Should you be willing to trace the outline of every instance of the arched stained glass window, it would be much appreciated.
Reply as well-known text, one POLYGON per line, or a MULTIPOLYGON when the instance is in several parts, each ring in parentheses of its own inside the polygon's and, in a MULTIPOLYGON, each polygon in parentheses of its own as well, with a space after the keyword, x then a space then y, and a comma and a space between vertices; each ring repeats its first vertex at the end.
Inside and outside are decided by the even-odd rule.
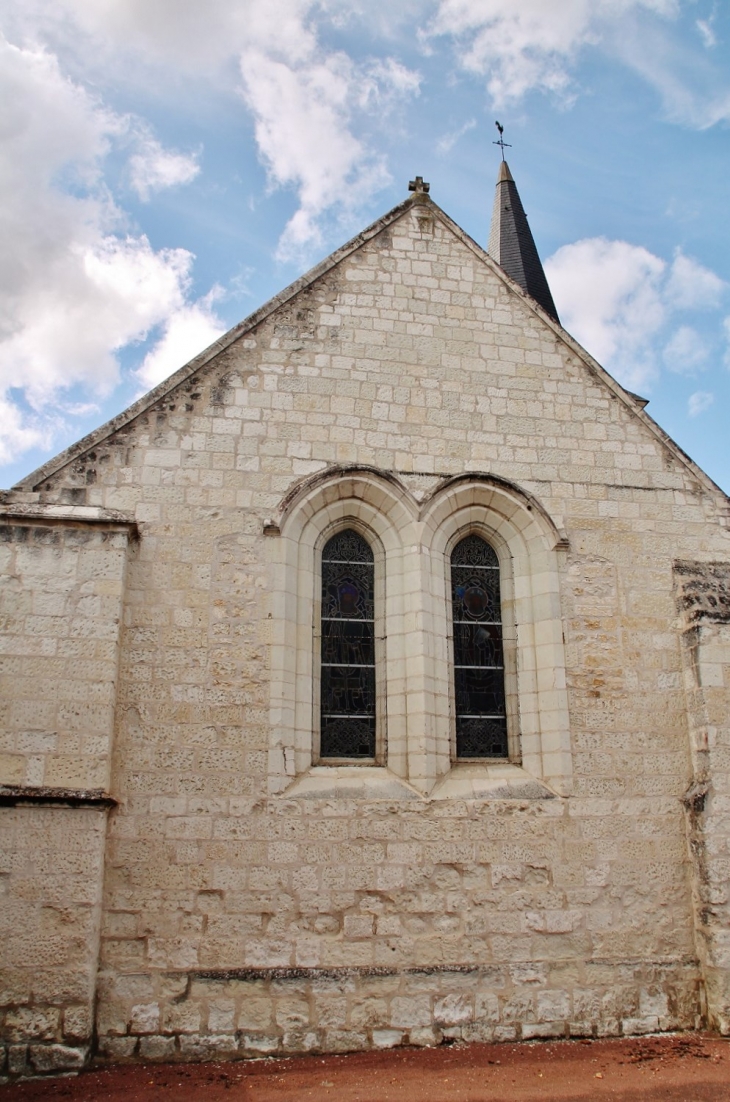
POLYGON ((334 535, 325 545, 322 555, 321 678, 321 721, 320 754, 321 758, 374 758, 376 741, 374 565, 373 550, 356 531, 349 529, 334 535))
POLYGON ((456 757, 463 758, 505 757, 508 753, 504 674, 504 660, 501 615, 499 565, 495 551, 487 542, 474 533, 458 542, 451 556, 456 730, 456 757))

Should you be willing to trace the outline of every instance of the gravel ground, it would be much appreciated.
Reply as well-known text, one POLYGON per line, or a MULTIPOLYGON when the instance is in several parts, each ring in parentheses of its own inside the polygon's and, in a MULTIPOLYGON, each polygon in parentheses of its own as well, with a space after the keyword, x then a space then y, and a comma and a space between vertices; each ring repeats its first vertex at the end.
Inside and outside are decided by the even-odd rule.
POLYGON ((21 1102, 47 1100, 97 1102, 149 1102, 153 1099, 174 1099, 180 1102, 301 1102, 308 1099, 341 1102, 573 1102, 639 1102, 730 1102, 730 1041, 711 1034, 685 1034, 609 1040, 526 1043, 515 1045, 454 1045, 435 1048, 205 1064, 130 1065, 93 1069, 75 1077, 25 1081, 0 1087, 0 1098, 21 1102))

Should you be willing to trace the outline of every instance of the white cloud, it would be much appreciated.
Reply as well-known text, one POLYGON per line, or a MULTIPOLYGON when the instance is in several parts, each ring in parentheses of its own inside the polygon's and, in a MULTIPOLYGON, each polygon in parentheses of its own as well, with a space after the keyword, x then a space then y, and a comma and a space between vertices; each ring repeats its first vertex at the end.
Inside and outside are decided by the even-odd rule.
POLYGON ((477 124, 475 119, 471 118, 457 129, 442 136, 437 143, 436 148, 439 154, 444 155, 448 153, 466 133, 475 128, 477 124))
POLYGON ((700 34, 703 45, 708 49, 717 45, 717 38, 711 24, 711 20, 707 20, 697 19, 696 26, 700 34))
POLYGON ((622 382, 632 388, 640 388, 649 384, 656 374, 651 342, 665 321, 666 311, 660 287, 667 263, 645 249, 622 241, 593 238, 562 247, 544 265, 563 325, 603 364, 622 382))
POLYGON ((708 349, 700 335, 695 329, 686 325, 682 325, 674 332, 664 348, 663 353, 663 360, 669 370, 678 374, 693 375, 707 364, 708 349))
MULTIPOLYGON (((368 19, 367 9, 353 14, 349 0, 216 0, 206 5, 171 0, 54 0, 54 15, 49 0, 27 0, 26 25, 63 41, 65 51, 79 50, 58 11, 86 38, 84 66, 88 68, 89 36, 103 62, 115 71, 128 64, 150 79, 145 67, 161 66, 178 81, 182 72, 229 83, 231 61, 235 58, 240 71, 242 96, 253 116, 259 153, 273 188, 286 187, 297 191, 299 206, 282 234, 279 257, 297 259, 320 243, 322 217, 331 212, 347 216, 391 180, 381 154, 375 151, 367 133, 377 128, 394 105, 419 91, 420 75, 391 57, 355 62, 345 51, 325 48, 317 31, 339 20, 368 19)), ((144 199, 157 187, 192 179, 194 162, 181 153, 139 154, 132 161, 132 182, 144 199)), ((419 0, 410 16, 415 19, 428 0, 419 0)))
POLYGON ((540 0, 442 0, 428 30, 430 35, 447 35, 457 39, 459 63, 466 69, 487 77, 487 87, 495 106, 519 99, 532 89, 566 96, 571 90, 570 67, 578 51, 585 45, 597 45, 606 26, 624 18, 633 9, 647 9, 661 16, 676 15, 677 3, 672 0, 554 0, 549 5, 540 0))
POLYGON ((704 412, 714 403, 714 393, 703 391, 698 391, 689 396, 688 403, 688 416, 695 417, 704 412))
POLYGON ((28 401, 38 410, 56 398, 58 390, 81 382, 99 394, 107 394, 118 381, 119 371, 115 353, 130 342, 139 340, 183 305, 193 256, 184 250, 153 251, 145 237, 121 239, 113 236, 101 236, 94 243, 67 242, 67 253, 45 277, 37 272, 15 298, 15 331, 0 344, 0 378, 6 387, 23 386, 28 401))
POLYGON ((373 152, 367 141, 355 136, 354 119, 359 118, 361 132, 364 115, 381 121, 399 100, 419 93, 420 76, 391 57, 357 64, 344 51, 327 51, 319 42, 312 16, 314 0, 250 0, 247 34, 241 50, 240 63, 243 96, 254 117, 256 141, 272 187, 296 187, 300 205, 282 233, 278 254, 281 259, 294 259, 321 241, 320 218, 327 210, 351 211, 390 181, 383 157, 373 152))
POLYGON ((34 447, 50 448, 52 438, 51 423, 39 424, 37 418, 23 414, 15 403, 0 394, 0 465, 11 463, 20 455, 34 447))
POLYGON ((667 287, 667 295, 670 302, 679 309, 716 309, 719 305, 722 297, 727 288, 727 284, 713 272, 679 250, 675 254, 667 287))
MULTIPOLYGON (((366 182, 367 154, 362 144, 348 128, 349 101, 353 82, 352 64, 345 55, 333 55, 298 67, 273 59, 260 51, 249 50, 243 57, 241 65, 246 102, 255 116, 256 139, 272 183, 277 186, 295 185, 299 189, 300 207, 287 226, 282 241, 282 254, 288 254, 319 239, 316 217, 339 198, 353 173, 358 174, 361 187, 366 182)), ((376 163, 369 166, 375 176, 370 187, 383 183, 384 168, 376 163)))
POLYGON ((419 73, 406 67, 390 56, 382 60, 377 60, 366 63, 359 70, 357 76, 357 101, 360 106, 371 110, 388 111, 396 104, 400 98, 419 94, 422 79, 419 73))
POLYGON ((214 303, 220 295, 220 289, 215 288, 206 296, 197 302, 182 307, 170 315, 165 324, 164 332, 160 339, 146 356, 141 366, 135 373, 145 389, 150 389, 181 367, 223 334, 225 329, 214 311, 214 303))
POLYGON ((726 69, 720 65, 704 50, 697 48, 691 38, 669 25, 654 20, 651 25, 635 17, 613 27, 608 46, 611 53, 632 69, 655 90, 670 121, 697 129, 706 129, 730 117, 730 85, 726 69))
POLYGON ((691 374, 702 368, 709 354, 707 344, 694 328, 684 323, 668 334, 667 328, 679 314, 719 307, 726 285, 717 275, 678 251, 670 265, 644 248, 622 241, 592 238, 562 247, 546 261, 545 268, 563 325, 621 382, 632 389, 648 389, 658 377, 662 361, 673 372, 691 374))
POLYGON ((158 140, 146 132, 139 141, 138 150, 129 160, 131 185, 142 201, 149 201, 153 193, 173 186, 187 183, 194 179, 200 172, 197 156, 185 154, 164 148, 158 140))
POLYGON ((256 141, 273 186, 295 186, 299 193, 299 207, 284 230, 279 247, 279 258, 291 260, 321 241, 319 219, 325 211, 338 208, 345 212, 352 210, 391 180, 382 157, 372 153, 365 142, 355 137, 351 121, 356 111, 371 111, 381 118, 396 98, 418 92, 419 76, 391 60, 358 68, 344 52, 323 53, 310 35, 299 42, 295 57, 279 58, 256 48, 245 51, 241 59, 244 97, 255 118, 256 141))
POLYGON ((453 39, 458 63, 464 70, 483 76, 495 109, 516 102, 533 90, 553 95, 566 104, 572 101, 579 90, 573 79, 577 63, 585 49, 595 48, 630 67, 655 89, 669 118, 683 125, 705 128, 730 117, 730 84, 726 73, 706 52, 716 42, 710 19, 695 21, 704 49, 678 30, 677 20, 683 9, 679 0, 533 0, 442 0, 424 35, 426 42, 437 35, 453 39))
POLYGON ((130 118, 114 114, 62 73, 56 58, 43 50, 20 49, 0 39, 0 128, 4 137, 4 155, 0 183, 0 226, 4 246, 0 258, 0 394, 4 402, 0 448, 5 454, 46 442, 59 423, 49 409, 62 392, 79 385, 93 394, 107 394, 119 379, 117 351, 132 341, 143 340, 150 330, 185 307, 193 255, 184 249, 154 250, 146 237, 123 232, 125 219, 103 184, 104 160, 114 142, 127 142, 130 118), (35 413, 30 416, 25 405, 13 405, 10 391, 20 390, 35 413))
MULTIPOLYGON (((1 13, 14 36, 24 35, 26 42, 41 39, 69 54, 83 54, 86 65, 116 72, 126 71, 131 62, 138 74, 148 66, 170 65, 189 73, 204 67, 208 73, 225 62, 245 40, 253 9, 265 6, 258 0, 211 0, 205 5, 185 0, 87 0, 23 0, 22 5, 13 0, 2 0, 1 13)), ((290 9, 295 0, 268 0, 272 21, 285 9, 290 9)), ((281 18, 282 35, 286 33, 285 19, 281 18)))

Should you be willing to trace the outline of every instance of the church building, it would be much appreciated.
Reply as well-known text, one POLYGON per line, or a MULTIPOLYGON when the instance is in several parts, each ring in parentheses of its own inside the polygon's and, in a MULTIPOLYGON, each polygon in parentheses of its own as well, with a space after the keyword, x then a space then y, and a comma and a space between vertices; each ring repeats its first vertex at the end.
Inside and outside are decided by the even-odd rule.
POLYGON ((706 1027, 730 1034, 730 501, 646 413, 646 401, 622 388, 561 326, 514 181, 502 162, 486 252, 441 210, 417 176, 406 199, 117 417, 0 495, 0 887, 2 1077, 74 1070, 89 1061, 218 1059, 477 1041, 617 1035, 706 1027))

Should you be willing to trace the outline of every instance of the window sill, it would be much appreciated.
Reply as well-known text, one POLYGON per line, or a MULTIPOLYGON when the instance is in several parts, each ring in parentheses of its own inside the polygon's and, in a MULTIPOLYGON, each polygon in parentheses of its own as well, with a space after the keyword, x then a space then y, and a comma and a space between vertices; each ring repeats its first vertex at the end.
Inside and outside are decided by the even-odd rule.
POLYGON ((456 763, 436 785, 427 797, 385 767, 371 766, 314 766, 306 773, 298 777, 276 798, 291 799, 345 799, 366 801, 379 800, 402 801, 459 800, 540 800, 556 798, 556 793, 521 767, 511 763, 501 762, 472 764, 456 763))
POLYGON ((477 764, 455 763, 451 769, 437 784, 428 797, 432 800, 459 799, 501 799, 534 800, 556 798, 556 794, 542 782, 538 780, 521 767, 511 763, 502 761, 491 764, 481 763, 477 764))
POLYGON ((288 788, 280 794, 280 798, 382 800, 423 800, 422 795, 385 767, 371 766, 314 766, 306 773, 296 778, 288 788))

